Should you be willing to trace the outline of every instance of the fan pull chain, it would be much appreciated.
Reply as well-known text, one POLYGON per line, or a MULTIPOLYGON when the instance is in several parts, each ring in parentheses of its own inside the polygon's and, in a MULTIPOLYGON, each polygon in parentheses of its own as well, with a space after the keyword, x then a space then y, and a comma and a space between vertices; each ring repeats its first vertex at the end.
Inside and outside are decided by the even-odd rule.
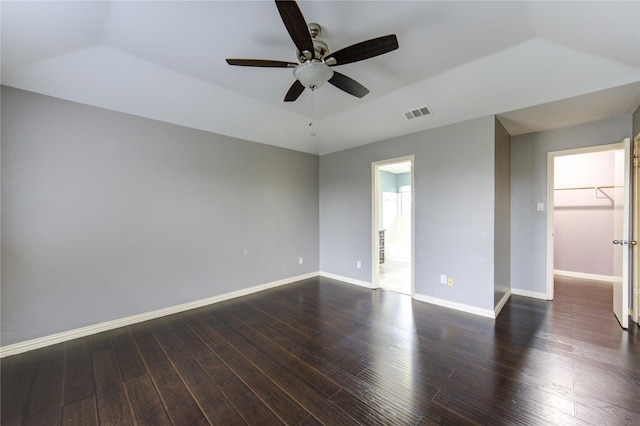
POLYGON ((310 136, 315 137, 316 135, 314 128, 313 122, 314 120, 314 98, 315 86, 311 86, 310 105, 310 119, 309 126, 311 131, 310 136))

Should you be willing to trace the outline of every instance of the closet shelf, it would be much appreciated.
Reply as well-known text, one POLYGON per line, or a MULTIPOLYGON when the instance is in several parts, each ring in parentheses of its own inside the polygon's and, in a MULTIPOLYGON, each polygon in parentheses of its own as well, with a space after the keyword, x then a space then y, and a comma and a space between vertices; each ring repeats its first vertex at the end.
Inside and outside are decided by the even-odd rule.
POLYGON ((607 185, 603 186, 596 186, 578 187, 558 188, 554 188, 554 191, 571 190, 594 190, 610 188, 614 188, 617 186, 611 185, 607 185))

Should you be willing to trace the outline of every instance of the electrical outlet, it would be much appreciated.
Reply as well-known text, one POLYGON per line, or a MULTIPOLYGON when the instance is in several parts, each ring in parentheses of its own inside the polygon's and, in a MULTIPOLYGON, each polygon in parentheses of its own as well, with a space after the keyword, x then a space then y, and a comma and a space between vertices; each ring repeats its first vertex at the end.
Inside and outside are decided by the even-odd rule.
POLYGON ((357 269, 361 269, 361 261, 357 260, 359 261, 356 261, 356 267, 357 269))
POLYGON ((447 284, 447 275, 443 274, 441 274, 440 277, 440 283, 443 284, 447 284))
POLYGON ((447 281, 447 285, 450 287, 453 287, 454 285, 454 279, 452 277, 448 277, 447 281))
POLYGON ((299 257, 299 258, 298 260, 300 265, 303 264, 303 257, 299 257))

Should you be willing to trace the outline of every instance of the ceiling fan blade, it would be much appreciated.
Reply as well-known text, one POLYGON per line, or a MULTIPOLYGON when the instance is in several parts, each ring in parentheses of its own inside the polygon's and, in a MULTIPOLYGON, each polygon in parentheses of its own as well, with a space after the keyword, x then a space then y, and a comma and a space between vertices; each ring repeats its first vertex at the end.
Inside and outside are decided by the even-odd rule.
POLYGON ((334 74, 332 78, 328 80, 329 83, 342 90, 356 97, 361 98, 368 94, 369 90, 356 81, 345 75, 334 71, 334 74))
POLYGON ((228 58, 226 61, 229 65, 241 66, 258 67, 265 67, 288 68, 294 68, 299 64, 291 62, 273 60, 251 59, 228 58))
POLYGON ((288 91, 284 99, 285 102, 292 102, 296 100, 301 94, 305 89, 305 87, 297 80, 295 80, 295 81, 288 91))
MULTIPOLYGON (((335 59, 336 63, 332 65, 339 65, 351 63, 374 57, 395 50, 399 47, 396 35, 393 34, 364 41, 339 50, 328 55, 331 58, 335 59)), ((327 64, 331 65, 330 60, 326 60, 327 64)))
POLYGON ((305 19, 299 7, 295 1, 289 0, 276 0, 276 4, 283 22, 289 33, 292 40, 299 51, 304 54, 305 51, 309 53, 308 59, 312 59, 314 56, 314 48, 311 36, 305 19))

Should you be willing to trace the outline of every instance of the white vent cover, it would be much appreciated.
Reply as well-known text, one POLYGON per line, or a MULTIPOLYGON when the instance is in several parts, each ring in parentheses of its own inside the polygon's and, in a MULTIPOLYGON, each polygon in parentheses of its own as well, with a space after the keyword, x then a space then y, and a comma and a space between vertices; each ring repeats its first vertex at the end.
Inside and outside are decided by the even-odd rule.
POLYGON ((425 106, 412 110, 404 113, 405 117, 410 120, 421 117, 426 116, 431 114, 430 110, 425 106))

